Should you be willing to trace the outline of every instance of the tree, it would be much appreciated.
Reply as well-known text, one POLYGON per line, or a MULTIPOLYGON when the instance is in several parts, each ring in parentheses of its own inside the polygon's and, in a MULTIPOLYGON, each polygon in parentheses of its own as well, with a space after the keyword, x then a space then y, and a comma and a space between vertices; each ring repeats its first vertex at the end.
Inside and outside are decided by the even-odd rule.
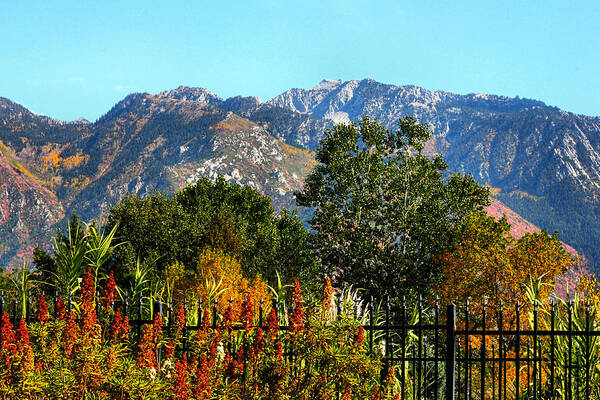
POLYGON ((114 250, 115 270, 135 265, 137 260, 154 260, 157 272, 162 273, 167 266, 180 262, 189 270, 195 269, 200 253, 207 249, 222 251, 240 262, 244 276, 253 280, 257 274, 271 285, 276 284, 277 270, 286 281, 314 278, 317 263, 308 247, 308 234, 296 216, 285 212, 277 217, 268 197, 263 196, 253 188, 227 183, 223 177, 218 177, 214 182, 207 178, 200 179, 196 184, 188 186, 171 197, 158 193, 153 194, 143 199, 136 196, 129 196, 110 210, 105 228, 108 232, 118 223, 117 238, 127 243, 114 250))
POLYGON ((314 215, 310 222, 314 231, 311 243, 327 274, 334 276, 338 281, 367 289, 370 294, 395 296, 427 291, 439 276, 439 267, 431 259, 450 243, 456 225, 469 213, 488 203, 489 190, 477 184, 470 176, 455 175, 445 178, 444 174, 447 167, 441 156, 427 157, 423 152, 424 144, 432 134, 425 125, 417 124, 412 117, 401 117, 398 131, 392 132, 374 120, 365 117, 357 123, 338 124, 327 132, 317 151, 318 165, 306 179, 304 189, 296 194, 298 205, 314 208, 314 215))
POLYGON ((441 266, 444 278, 436 287, 436 292, 443 303, 455 302, 462 305, 469 299, 472 303, 472 309, 477 313, 485 298, 491 309, 497 310, 501 302, 505 303, 507 317, 514 316, 514 302, 527 303, 524 288, 539 279, 540 298, 547 298, 553 289, 555 280, 560 275, 564 274, 573 264, 573 260, 564 249, 556 233, 550 236, 544 231, 537 233, 528 233, 517 240, 510 236, 510 226, 504 218, 498 221, 482 212, 478 212, 471 215, 460 224, 454 242, 436 258, 436 262, 441 266))

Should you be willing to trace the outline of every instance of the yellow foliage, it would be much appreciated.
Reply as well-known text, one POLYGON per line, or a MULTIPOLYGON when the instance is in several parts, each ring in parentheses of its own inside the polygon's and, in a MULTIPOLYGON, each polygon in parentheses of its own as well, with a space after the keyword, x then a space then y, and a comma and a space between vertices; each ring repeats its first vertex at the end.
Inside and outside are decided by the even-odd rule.
POLYGON ((248 294, 257 307, 263 298, 266 310, 270 308, 271 300, 270 290, 258 275, 251 280, 244 278, 241 269, 240 263, 234 258, 219 250, 210 250, 206 249, 200 254, 194 278, 179 281, 187 286, 187 290, 193 291, 198 298, 202 300, 204 306, 216 299, 220 310, 224 310, 228 305, 231 297, 234 309, 238 309, 248 294))
POLYGON ((83 155, 79 153, 75 155, 64 158, 60 157, 60 151, 54 149, 47 154, 41 157, 42 162, 47 165, 42 169, 45 170, 49 167, 60 167, 61 165, 66 168, 73 168, 78 166, 85 162, 89 159, 89 155, 83 155))

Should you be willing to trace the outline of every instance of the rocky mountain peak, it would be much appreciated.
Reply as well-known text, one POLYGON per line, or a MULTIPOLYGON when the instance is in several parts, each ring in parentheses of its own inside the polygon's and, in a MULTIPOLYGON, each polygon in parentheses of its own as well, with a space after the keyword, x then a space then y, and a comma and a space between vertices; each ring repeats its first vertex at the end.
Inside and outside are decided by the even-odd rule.
POLYGON ((215 106, 220 105, 223 101, 222 99, 207 89, 198 87, 179 86, 178 88, 171 90, 162 92, 158 95, 174 99, 181 100, 194 101, 215 106))
POLYGON ((343 83, 342 79, 337 80, 323 79, 320 83, 313 87, 311 90, 330 90, 334 89, 343 83))

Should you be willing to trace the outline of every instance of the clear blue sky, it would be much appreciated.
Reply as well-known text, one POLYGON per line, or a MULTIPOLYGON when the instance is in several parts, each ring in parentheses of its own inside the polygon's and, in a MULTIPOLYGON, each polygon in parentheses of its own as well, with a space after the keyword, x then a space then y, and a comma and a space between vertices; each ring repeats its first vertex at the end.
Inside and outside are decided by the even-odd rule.
POLYGON ((600 1, 421 1, 312 1, 292 2, 277 0, 230 1, 70 0, 3 0, 0 9, 0 94, 24 105, 38 113, 69 121, 81 116, 94 121, 130 92, 156 92, 182 85, 206 87, 223 98, 236 95, 256 95, 266 100, 292 87, 310 88, 324 78, 351 80, 369 77, 385 83, 414 85, 460 93, 482 92, 539 99, 568 111, 600 116, 600 1))

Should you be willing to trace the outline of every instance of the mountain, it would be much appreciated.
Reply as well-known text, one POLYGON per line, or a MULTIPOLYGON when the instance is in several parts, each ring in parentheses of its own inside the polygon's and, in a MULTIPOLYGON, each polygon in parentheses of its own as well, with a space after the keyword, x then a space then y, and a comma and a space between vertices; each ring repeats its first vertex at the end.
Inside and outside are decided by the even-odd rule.
POLYGON ((471 174, 478 180, 497 189, 496 197, 509 207, 536 225, 551 231, 558 230, 562 239, 584 253, 592 265, 600 265, 600 251, 596 245, 600 238, 600 118, 573 114, 534 100, 482 94, 461 95, 440 91, 431 91, 415 86, 398 86, 384 84, 368 79, 357 81, 323 81, 312 89, 291 89, 271 99, 268 103, 320 119, 336 122, 354 121, 365 115, 376 118, 390 128, 395 128, 399 118, 404 115, 413 115, 421 122, 429 125, 434 134, 427 147, 427 151, 443 154, 451 170, 471 174))
POLYGON ((598 119, 570 114, 545 105, 539 101, 488 95, 462 95, 429 91, 413 86, 392 86, 366 79, 361 81, 324 81, 310 90, 292 89, 266 102, 254 97, 235 97, 224 100, 208 90, 183 86, 156 94, 136 93, 126 97, 94 123, 83 120, 66 122, 35 114, 8 99, 0 99, 0 265, 25 257, 36 242, 50 244, 50 235, 74 211, 85 220, 102 217, 109 208, 129 193, 144 196, 156 190, 172 193, 204 176, 224 175, 227 180, 251 186, 272 198, 277 209, 293 206, 292 191, 300 188, 303 178, 315 163, 314 152, 325 131, 336 122, 355 120, 364 115, 375 117, 391 128, 402 115, 413 115, 433 128, 434 136, 426 150, 444 154, 452 170, 470 173, 482 182, 494 186, 498 200, 487 211, 493 215, 507 215, 520 224, 515 233, 560 227, 562 239, 595 258, 593 247, 595 213, 585 216, 586 210, 597 210, 594 192, 598 186, 597 139, 598 119))
POLYGON ((292 205, 292 191, 301 188, 302 177, 315 165, 313 152, 289 145, 269 132, 263 122, 258 123, 229 111, 218 97, 204 89, 182 88, 154 95, 143 93, 129 95, 93 124, 82 122, 67 123, 36 115, 23 107, 2 98, 0 110, 0 235, 0 265, 23 258, 36 242, 50 244, 50 233, 64 222, 64 217, 76 211, 85 221, 101 217, 109 208, 128 194, 146 195, 156 190, 172 193, 204 176, 216 177, 220 173, 228 180, 253 187, 272 198, 275 206, 280 208, 292 205))

